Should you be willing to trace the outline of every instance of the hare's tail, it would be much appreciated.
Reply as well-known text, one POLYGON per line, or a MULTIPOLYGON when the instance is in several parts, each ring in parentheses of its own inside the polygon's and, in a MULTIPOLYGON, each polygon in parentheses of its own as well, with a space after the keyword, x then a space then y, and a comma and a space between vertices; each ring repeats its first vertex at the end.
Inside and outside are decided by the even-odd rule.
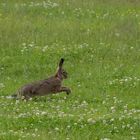
POLYGON ((17 94, 13 94, 9 96, 6 96, 7 99, 17 99, 17 94))
POLYGON ((17 94, 12 94, 11 97, 16 98, 17 98, 17 94))

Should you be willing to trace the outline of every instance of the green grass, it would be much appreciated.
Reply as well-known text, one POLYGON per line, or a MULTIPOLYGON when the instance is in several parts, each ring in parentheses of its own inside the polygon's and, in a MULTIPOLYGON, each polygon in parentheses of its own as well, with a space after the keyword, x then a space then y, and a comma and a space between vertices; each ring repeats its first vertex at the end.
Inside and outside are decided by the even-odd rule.
POLYGON ((14 0, 10 1, 6 0, 1 0, 0 3, 0 106, 0 140, 33 140, 122 140, 136 140, 140 139, 140 74, 140 2, 137 0, 59 0, 48 1, 38 0, 14 0), (72 89, 72 94, 68 97, 65 93, 36 98, 28 102, 9 99, 4 97, 15 92, 18 88, 26 83, 46 78, 55 73, 58 61, 61 57, 65 58, 65 68, 69 74, 69 78, 63 83, 72 89))

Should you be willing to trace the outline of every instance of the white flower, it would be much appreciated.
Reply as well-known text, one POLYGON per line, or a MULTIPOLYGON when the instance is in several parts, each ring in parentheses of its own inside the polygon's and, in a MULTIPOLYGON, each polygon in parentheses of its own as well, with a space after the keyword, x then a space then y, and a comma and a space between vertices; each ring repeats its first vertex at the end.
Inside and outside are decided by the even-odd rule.
POLYGON ((91 118, 90 118, 86 121, 91 124, 93 124, 97 122, 91 118))
POLYGON ((127 127, 130 128, 130 124, 127 124, 127 127))
POLYGON ((103 124, 106 124, 108 122, 105 120, 103 120, 103 124))
POLYGON ((122 125, 123 130, 125 127, 125 125, 122 125))
POLYGON ((45 111, 41 112, 41 115, 46 115, 47 113, 48 112, 43 112, 45 111))
POLYGON ((58 131, 59 131, 59 128, 56 127, 55 130, 58 131))
POLYGON ((67 128, 70 128, 70 125, 68 125, 67 128))
POLYGON ((108 138, 101 138, 101 140, 111 140, 108 138))
POLYGON ((47 44, 45 47, 43 47, 42 51, 45 52, 47 50, 48 46, 47 44))
POLYGON ((136 138, 134 137, 132 137, 132 140, 136 140, 136 138))
POLYGON ((26 43, 22 43, 22 46, 26 46, 26 43))
POLYGON ((112 112, 115 112, 115 107, 113 106, 110 108, 112 112))
POLYGON ((124 113, 127 113, 127 110, 124 110, 124 113))
POLYGON ((5 87, 6 86, 2 83, 0 83, 0 89, 5 87))
POLYGON ((109 121, 113 122, 114 120, 114 118, 113 118, 109 121))
POLYGON ((34 138, 36 136, 34 132, 32 135, 34 138))
POLYGON ((77 125, 77 123, 74 123, 74 125, 77 125))

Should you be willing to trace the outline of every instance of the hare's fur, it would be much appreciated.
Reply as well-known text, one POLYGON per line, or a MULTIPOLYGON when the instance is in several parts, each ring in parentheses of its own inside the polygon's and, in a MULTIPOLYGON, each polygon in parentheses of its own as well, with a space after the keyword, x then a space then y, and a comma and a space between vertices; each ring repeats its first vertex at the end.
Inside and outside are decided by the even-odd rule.
POLYGON ((17 91, 16 95, 12 95, 15 96, 18 98, 25 99, 33 98, 31 97, 38 96, 42 96, 50 94, 54 94, 62 92, 66 92, 67 94, 71 93, 71 92, 70 88, 66 87, 63 87, 62 84, 63 79, 66 79, 67 77, 67 72, 62 68, 63 62, 64 64, 64 59, 62 58, 59 63, 58 69, 55 75, 43 80, 28 84, 22 87, 17 91))

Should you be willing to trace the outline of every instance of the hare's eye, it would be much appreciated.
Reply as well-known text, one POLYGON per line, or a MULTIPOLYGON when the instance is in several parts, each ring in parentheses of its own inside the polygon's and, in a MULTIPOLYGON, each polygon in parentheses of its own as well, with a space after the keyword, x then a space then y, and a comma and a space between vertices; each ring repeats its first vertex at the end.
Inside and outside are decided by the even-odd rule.
POLYGON ((62 73, 65 73, 64 69, 63 71, 62 69, 62 73))
POLYGON ((67 75, 67 72, 64 71, 63 74, 66 75, 67 75))

